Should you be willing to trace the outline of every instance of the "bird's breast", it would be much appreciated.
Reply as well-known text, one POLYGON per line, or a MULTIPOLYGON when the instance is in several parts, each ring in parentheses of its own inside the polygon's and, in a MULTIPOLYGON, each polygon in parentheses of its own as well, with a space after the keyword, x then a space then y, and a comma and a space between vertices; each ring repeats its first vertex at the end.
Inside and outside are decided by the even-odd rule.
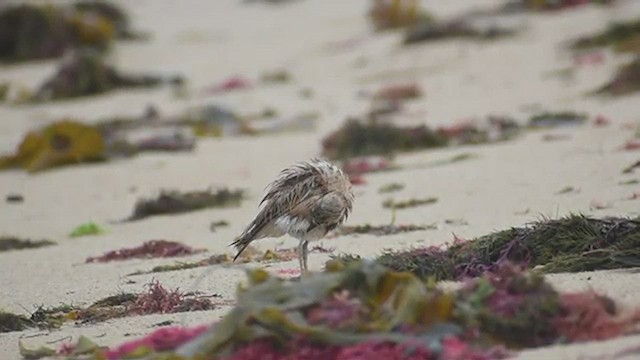
POLYGON ((293 237, 300 239, 304 237, 309 231, 311 225, 309 221, 305 218, 288 215, 283 215, 276 220, 275 224, 279 229, 293 237))

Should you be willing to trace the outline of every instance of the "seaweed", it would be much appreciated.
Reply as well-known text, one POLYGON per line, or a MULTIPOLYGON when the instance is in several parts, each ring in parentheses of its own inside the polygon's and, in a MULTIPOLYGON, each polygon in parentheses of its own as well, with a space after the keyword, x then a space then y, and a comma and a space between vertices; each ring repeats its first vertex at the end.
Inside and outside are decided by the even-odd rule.
POLYGON ((378 192, 381 193, 388 193, 400 191, 404 189, 405 185, 401 183, 389 183, 379 188, 378 192))
MULTIPOLYGON (((439 247, 415 248, 410 250, 385 252, 377 258, 380 263, 397 271, 409 271, 421 277, 433 277, 438 280, 451 280, 478 276, 499 266, 506 260, 547 273, 588 271, 610 269, 618 269, 640 266, 640 219, 633 219, 610 217, 600 219, 577 215, 571 215, 557 220, 543 220, 520 227, 516 227, 496 232, 466 241, 456 238, 453 244, 445 248, 439 247)), ((356 260, 357 256, 343 255, 344 260, 356 260)))
POLYGON ((66 119, 54 123, 39 130, 35 130, 27 133, 14 154, 0 157, 0 169, 21 168, 33 173, 51 168, 65 165, 100 161, 104 160, 104 142, 102 136, 94 127, 71 120, 66 119))
POLYGON ((146 284, 147 291, 138 294, 132 293, 122 293, 106 297, 95 302, 87 307, 79 307, 66 305, 47 309, 40 308, 31 316, 31 322, 45 328, 59 327, 63 322, 74 321, 81 324, 102 322, 110 319, 130 316, 163 313, 171 313, 195 311, 212 309, 214 305, 208 298, 189 295, 182 293, 179 289, 167 290, 156 280, 146 284))
POLYGON ((629 174, 633 173, 636 169, 640 169, 640 160, 639 160, 624 168, 622 172, 624 174, 629 174))
POLYGON ((144 75, 124 74, 106 62, 100 54, 94 51, 85 49, 75 51, 61 63, 55 74, 44 82, 30 98, 29 102, 43 102, 102 94, 120 88, 147 88, 159 86, 164 83, 177 84, 183 81, 180 77, 165 78, 154 75, 144 75))
POLYGON ((640 91, 640 55, 630 62, 619 67, 612 79, 607 83, 593 92, 598 95, 623 96, 635 92, 640 91))
POLYGON ((128 40, 135 39, 140 39, 144 37, 143 35, 132 30, 130 19, 123 9, 112 3, 104 1, 88 0, 81 1, 78 1, 73 4, 74 9, 83 14, 89 14, 107 19, 112 25, 115 37, 118 39, 124 39, 128 40))
POLYGON ((0 311, 0 333, 19 331, 24 330, 33 326, 33 322, 28 318, 22 315, 18 315, 3 311, 0 311))
POLYGON ((73 229, 69 235, 69 237, 75 238, 77 237, 92 236, 104 234, 106 231, 101 227, 97 224, 93 222, 88 222, 77 226, 73 229))
POLYGON ((145 241, 141 246, 130 248, 124 248, 108 252, 103 255, 95 257, 90 257, 86 259, 85 263, 98 262, 120 261, 135 258, 147 258, 170 257, 193 255, 205 251, 204 249, 195 249, 186 245, 174 241, 160 240, 145 241))
POLYGON ((15 250, 29 249, 38 248, 57 244, 55 242, 48 240, 42 240, 22 239, 17 237, 11 236, 0 236, 0 252, 15 250))
POLYGON ((437 202, 439 198, 431 197, 426 198, 416 198, 400 201, 396 201, 392 199, 385 200, 382 205, 384 208, 399 209, 403 209, 433 204, 437 202))
POLYGON ((91 20, 84 14, 77 12, 67 12, 65 8, 57 6, 38 6, 30 4, 8 6, 0 9, 0 61, 15 62, 28 60, 53 58, 60 56, 70 49, 75 48, 91 48, 102 52, 108 49, 113 39, 113 27, 110 21, 102 17, 98 17, 91 20))
POLYGON ((530 128, 549 128, 565 126, 577 126, 585 124, 588 118, 586 115, 569 111, 563 112, 546 112, 532 116, 527 123, 530 128))
POLYGON ((514 34, 514 31, 493 25, 485 28, 474 26, 468 20, 464 19, 456 19, 449 21, 436 21, 420 22, 407 31, 403 41, 404 45, 409 45, 418 43, 455 38, 462 38, 480 40, 492 40, 514 34))
POLYGON ((401 0, 373 0, 370 8, 367 14, 373 26, 374 30, 379 31, 402 28, 410 27, 419 22, 428 22, 434 19, 433 15, 427 11, 418 9, 418 0, 412 0, 405 1, 401 0))
POLYGON ((618 21, 610 23, 606 29, 599 33, 579 38, 572 43, 571 48, 579 50, 597 47, 612 46, 614 50, 622 52, 640 52, 640 18, 626 21, 618 21))
POLYGON ((248 270, 248 284, 237 289, 238 303, 217 323, 190 328, 171 327, 157 330, 148 335, 109 349, 99 349, 90 359, 180 358, 187 359, 219 358, 240 360, 313 358, 335 360, 372 359, 408 359, 437 360, 474 359, 478 360, 501 359, 514 356, 517 350, 546 345, 608 339, 637 332, 640 321, 640 309, 626 309, 609 298, 591 291, 566 293, 555 290, 541 274, 522 271, 519 267, 505 263, 480 277, 466 280, 458 290, 446 291, 409 273, 393 271, 373 261, 342 262, 334 260, 324 272, 308 274, 296 280, 287 280, 272 276, 262 269, 248 270))
POLYGON ((413 225, 412 224, 406 225, 385 225, 377 226, 366 224, 365 225, 349 226, 342 226, 332 233, 335 236, 342 236, 354 234, 372 234, 378 236, 386 236, 395 234, 433 229, 433 226, 413 225))
POLYGON ((322 141, 323 155, 333 159, 343 159, 356 156, 377 155, 387 155, 397 151, 408 151, 446 146, 448 141, 446 137, 440 135, 426 126, 403 127, 371 121, 366 124, 350 117, 342 127, 325 137, 322 141))
POLYGON ((231 190, 224 188, 214 192, 210 189, 202 191, 181 192, 177 191, 164 190, 155 198, 139 199, 135 205, 133 213, 126 221, 134 221, 144 219, 153 216, 161 215, 178 214, 205 209, 208 208, 238 206, 244 197, 244 190, 231 190))

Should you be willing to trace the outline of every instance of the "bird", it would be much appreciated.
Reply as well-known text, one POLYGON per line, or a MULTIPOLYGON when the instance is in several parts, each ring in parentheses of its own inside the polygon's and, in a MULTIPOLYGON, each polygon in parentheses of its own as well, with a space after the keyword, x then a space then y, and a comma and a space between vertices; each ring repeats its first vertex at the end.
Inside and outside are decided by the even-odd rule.
POLYGON ((234 262, 247 247, 251 243, 256 240, 269 237, 274 238, 281 237, 287 234, 299 241, 297 252, 301 273, 306 273, 308 269, 307 260, 309 242, 321 239, 328 233, 346 221, 353 209, 353 204, 355 199, 350 180, 340 168, 323 158, 315 158, 305 161, 300 161, 282 170, 274 181, 266 187, 257 214, 230 246, 235 246, 237 253, 234 258, 234 262))

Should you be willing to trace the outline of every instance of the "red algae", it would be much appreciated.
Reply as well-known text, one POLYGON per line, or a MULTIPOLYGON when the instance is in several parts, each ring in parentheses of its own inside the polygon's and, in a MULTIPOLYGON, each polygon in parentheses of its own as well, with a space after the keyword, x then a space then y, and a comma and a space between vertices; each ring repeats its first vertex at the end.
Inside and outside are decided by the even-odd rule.
POLYGON ((126 260, 136 258, 155 258, 174 257, 192 255, 206 251, 203 249, 195 249, 189 246, 174 241, 160 240, 150 240, 137 247, 131 248, 123 248, 105 253, 104 255, 86 258, 86 263, 99 262, 105 262, 126 260))

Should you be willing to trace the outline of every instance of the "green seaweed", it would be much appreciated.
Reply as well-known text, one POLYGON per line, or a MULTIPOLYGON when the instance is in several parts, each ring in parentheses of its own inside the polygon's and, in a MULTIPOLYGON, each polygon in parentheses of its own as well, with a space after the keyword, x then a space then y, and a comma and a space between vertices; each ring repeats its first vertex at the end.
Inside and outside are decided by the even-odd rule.
MULTIPOLYGON (((397 271, 410 271, 422 277, 433 277, 438 280, 450 280, 468 276, 477 276, 496 267, 502 262, 511 261, 547 273, 588 271, 627 268, 640 266, 640 219, 632 219, 611 217, 600 219, 592 218, 581 215, 572 215, 556 220, 543 220, 523 226, 500 231, 466 241, 458 240, 446 248, 419 248, 401 251, 391 251, 381 254, 377 259, 380 263, 397 271)), ((350 255, 339 256, 346 261, 358 260, 358 256, 350 255)))
POLYGON ((640 18, 627 21, 618 21, 610 23, 606 29, 599 33, 579 38, 572 43, 571 47, 578 50, 583 49, 588 49, 598 47, 612 46, 614 50, 622 52, 640 52, 640 18))

